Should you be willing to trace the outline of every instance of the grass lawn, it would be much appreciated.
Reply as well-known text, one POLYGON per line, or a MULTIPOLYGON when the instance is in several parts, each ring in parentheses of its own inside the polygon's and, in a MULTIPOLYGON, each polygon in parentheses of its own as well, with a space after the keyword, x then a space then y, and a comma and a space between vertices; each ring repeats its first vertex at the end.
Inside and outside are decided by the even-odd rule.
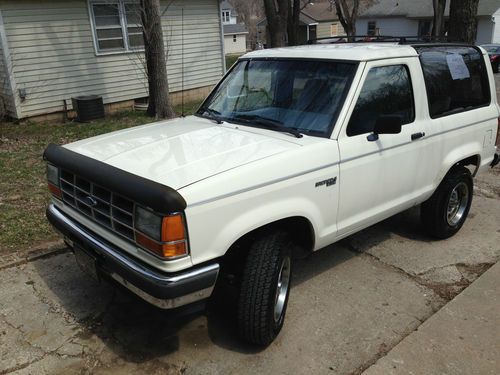
MULTIPOLYGON (((46 242, 52 241, 58 238, 45 219, 45 209, 49 199, 45 175, 45 164, 42 160, 42 155, 45 148, 49 143, 63 144, 92 136, 147 123, 153 120, 144 113, 129 111, 109 116, 105 119, 86 123, 69 122, 65 124, 57 123, 36 124, 32 123, 23 124, 7 123, 0 123, 0 255, 16 251, 26 250, 46 242)), ((185 103, 185 114, 191 114, 199 107, 200 102, 185 103)), ((175 113, 181 113, 180 106, 175 106, 175 113)))

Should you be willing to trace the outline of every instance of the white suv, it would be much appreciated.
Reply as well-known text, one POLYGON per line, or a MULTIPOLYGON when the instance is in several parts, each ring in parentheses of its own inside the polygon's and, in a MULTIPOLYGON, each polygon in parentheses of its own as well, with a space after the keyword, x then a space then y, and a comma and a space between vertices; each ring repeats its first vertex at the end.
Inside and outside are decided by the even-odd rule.
POLYGON ((49 145, 45 152, 49 185, 53 198, 46 212, 49 220, 73 249, 79 264, 97 278, 110 277, 147 301, 165 309, 173 308, 208 298, 217 284, 229 280, 238 288, 237 319, 242 339, 259 344, 268 345, 282 328, 287 304, 295 250, 313 252, 408 208, 421 204, 422 222, 430 236, 446 238, 459 231, 471 206, 474 174, 498 163, 496 149, 499 113, 492 71, 485 51, 474 46, 437 44, 356 43, 352 44, 314 45, 251 52, 240 58, 202 105, 196 115, 127 129, 62 146, 49 145))

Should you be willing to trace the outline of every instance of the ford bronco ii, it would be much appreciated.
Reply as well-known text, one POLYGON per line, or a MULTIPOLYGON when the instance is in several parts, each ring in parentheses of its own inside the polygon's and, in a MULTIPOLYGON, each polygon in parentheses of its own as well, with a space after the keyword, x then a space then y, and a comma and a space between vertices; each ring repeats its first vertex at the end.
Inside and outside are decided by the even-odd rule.
POLYGON ((485 51, 475 46, 443 44, 351 43, 315 45, 255 51, 242 56, 210 94, 194 116, 158 122, 87 139, 62 146, 50 144, 45 151, 49 189, 53 196, 46 216, 74 250, 78 263, 95 277, 109 277, 152 304, 166 310, 209 298, 216 284, 230 275, 239 289, 236 318, 242 339, 262 345, 270 344, 283 325, 289 295, 295 249, 310 253, 411 207, 420 204, 423 227, 433 237, 442 239, 452 236, 462 227, 471 206, 474 175, 497 163, 499 111, 491 66, 485 51))

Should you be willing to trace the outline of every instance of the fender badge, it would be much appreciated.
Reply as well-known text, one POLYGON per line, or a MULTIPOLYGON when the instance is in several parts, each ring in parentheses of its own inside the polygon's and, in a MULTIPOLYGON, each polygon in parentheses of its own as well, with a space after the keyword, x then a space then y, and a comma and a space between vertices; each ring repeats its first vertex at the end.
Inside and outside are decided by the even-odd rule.
POLYGON ((328 187, 336 184, 337 178, 338 177, 333 177, 335 178, 331 178, 321 181, 315 183, 315 187, 319 187, 325 185, 328 187))

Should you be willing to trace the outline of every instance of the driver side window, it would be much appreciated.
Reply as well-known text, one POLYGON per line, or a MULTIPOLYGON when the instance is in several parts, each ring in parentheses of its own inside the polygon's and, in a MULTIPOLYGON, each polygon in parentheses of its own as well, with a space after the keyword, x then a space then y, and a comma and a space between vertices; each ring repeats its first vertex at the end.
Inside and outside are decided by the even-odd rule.
POLYGON ((373 131, 377 118, 382 115, 396 115, 401 117, 403 125, 413 122, 415 117, 415 113, 412 87, 408 68, 404 65, 390 65, 392 66, 377 67, 373 68, 369 71, 348 124, 346 132, 348 136, 354 136, 369 133, 373 131))

